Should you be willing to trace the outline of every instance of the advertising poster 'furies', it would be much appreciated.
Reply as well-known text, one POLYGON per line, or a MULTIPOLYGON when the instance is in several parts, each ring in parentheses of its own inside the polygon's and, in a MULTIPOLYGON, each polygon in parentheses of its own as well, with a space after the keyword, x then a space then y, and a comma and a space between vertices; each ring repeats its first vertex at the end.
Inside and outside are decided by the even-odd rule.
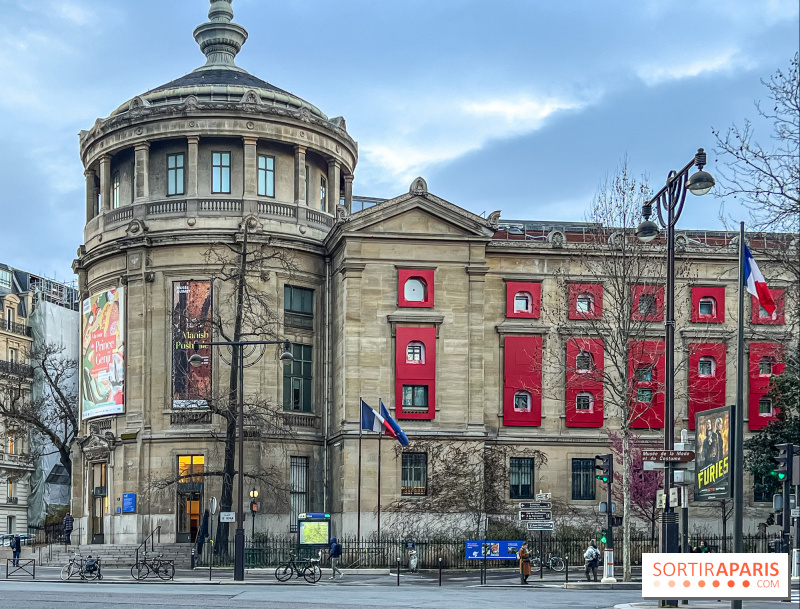
POLYGON ((725 499, 731 497, 730 466, 730 454, 731 406, 717 408, 696 413, 696 459, 694 501, 708 501, 725 499))
POLYGON ((212 321, 212 283, 208 280, 173 281, 173 309, 172 314, 173 330, 172 353, 172 408, 195 408, 208 406, 207 400, 211 392, 211 367, 210 349, 212 321), (203 364, 199 366, 191 366, 188 359, 195 353, 194 348, 196 342, 199 347, 198 353, 203 357, 203 364))

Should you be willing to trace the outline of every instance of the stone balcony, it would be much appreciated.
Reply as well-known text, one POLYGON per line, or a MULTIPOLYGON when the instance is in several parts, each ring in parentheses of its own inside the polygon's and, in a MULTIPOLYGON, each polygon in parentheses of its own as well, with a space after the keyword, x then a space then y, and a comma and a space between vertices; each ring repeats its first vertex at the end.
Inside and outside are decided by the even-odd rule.
POLYGON ((0 455, 0 468, 6 468, 33 469, 33 460, 30 455, 22 454, 10 454, 3 451, 0 455))

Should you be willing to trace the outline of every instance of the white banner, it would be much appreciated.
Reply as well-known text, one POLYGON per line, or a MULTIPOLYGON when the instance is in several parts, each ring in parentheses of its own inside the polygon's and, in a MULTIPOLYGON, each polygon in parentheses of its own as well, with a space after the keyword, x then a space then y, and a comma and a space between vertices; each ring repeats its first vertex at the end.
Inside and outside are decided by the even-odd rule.
POLYGON ((707 554, 642 554, 642 595, 644 599, 660 599, 664 598, 733 600, 737 599, 768 600, 788 599, 790 595, 790 564, 788 555, 775 553, 741 553, 707 554))

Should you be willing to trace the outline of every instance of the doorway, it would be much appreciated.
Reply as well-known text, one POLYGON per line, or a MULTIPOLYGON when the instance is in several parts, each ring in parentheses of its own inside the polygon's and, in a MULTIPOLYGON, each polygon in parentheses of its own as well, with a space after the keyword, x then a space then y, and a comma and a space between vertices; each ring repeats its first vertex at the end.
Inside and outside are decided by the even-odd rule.
POLYGON ((104 517, 108 510, 107 473, 107 463, 94 463, 92 467, 91 504, 91 544, 104 544, 104 517))
POLYGON ((200 526, 200 507, 202 500, 202 496, 200 492, 192 492, 178 494, 178 529, 176 542, 180 543, 195 543, 200 526))

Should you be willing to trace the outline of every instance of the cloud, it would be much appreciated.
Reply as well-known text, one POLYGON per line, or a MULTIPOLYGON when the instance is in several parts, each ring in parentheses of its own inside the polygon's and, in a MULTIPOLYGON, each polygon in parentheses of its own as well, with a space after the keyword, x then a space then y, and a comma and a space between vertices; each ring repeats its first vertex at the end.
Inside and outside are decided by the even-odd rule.
POLYGON ((651 63, 640 66, 637 70, 637 75, 647 86, 655 86, 668 82, 720 72, 730 72, 740 69, 750 69, 756 66, 753 62, 741 56, 737 49, 729 49, 718 52, 715 56, 710 57, 704 54, 699 57, 686 60, 676 59, 670 59, 675 63, 651 63))

